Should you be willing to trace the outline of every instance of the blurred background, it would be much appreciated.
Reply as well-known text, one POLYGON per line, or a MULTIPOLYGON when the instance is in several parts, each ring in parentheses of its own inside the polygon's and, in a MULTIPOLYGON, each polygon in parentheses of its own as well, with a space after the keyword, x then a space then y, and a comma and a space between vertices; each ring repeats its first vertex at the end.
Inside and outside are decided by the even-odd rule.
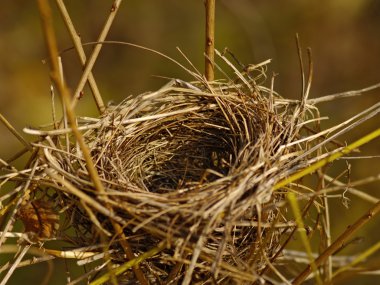
MULTIPOLYGON (((272 0, 217 0, 216 25, 216 48, 222 50, 227 46, 243 64, 255 64, 271 58, 268 74, 276 73, 275 90, 286 98, 299 98, 301 91, 300 72, 294 34, 299 34, 305 56, 307 47, 311 47, 314 66, 314 75, 310 98, 314 98, 333 93, 358 89, 380 82, 380 0, 332 0, 328 1, 314 0, 305 1, 299 0, 278 1, 272 0)), ((51 122, 50 84, 48 66, 42 62, 47 56, 35 1, 12 0, 2 3, 0 11, 0 111, 20 132, 24 126, 38 126, 51 122)), ((135 43, 157 50, 181 62, 186 62, 175 47, 179 47, 198 69, 203 71, 204 27, 204 6, 202 0, 146 0, 142 1, 126 1, 122 4, 107 39, 135 43)), ((94 68, 93 73, 105 101, 119 102, 128 95, 155 90, 168 81, 157 76, 193 80, 181 68, 158 56, 136 48, 114 45, 105 45, 102 50, 94 68)), ((95 41, 107 17, 112 1, 64 1, 83 42, 95 41)), ((380 100, 380 89, 359 97, 344 99, 319 105, 322 116, 328 116, 330 120, 322 122, 324 129, 346 119, 380 100)), ((348 225, 364 213, 370 204, 348 195, 353 200, 348 210, 339 198, 333 202, 333 238, 343 231, 348 225)), ((355 180, 380 173, 380 158, 374 158, 360 161, 350 160, 352 167, 351 175, 342 179, 355 180)), ((365 238, 344 250, 344 254, 357 253, 378 241, 379 219, 375 219, 359 233, 365 238)), ((63 53, 64 74, 71 89, 75 90, 82 70, 75 51, 63 53)), ((9 132, 4 126, 0 124, 0 157, 6 159, 23 147, 9 132)), ((63 50, 73 45, 53 0, 51 1, 54 12, 59 49, 63 50)), ((378 127, 380 121, 378 116, 343 137, 342 141, 350 142, 378 127)), ((77 109, 79 115, 96 116, 97 112, 88 87, 77 109)), ((362 148, 362 155, 380 155, 380 143, 378 139, 362 148)), ((378 198, 379 181, 360 188, 378 198)), ((41 278, 29 268, 24 272, 30 281, 40 282, 41 278)), ((360 284, 373 284, 377 277, 359 277, 360 284)), ((347 167, 344 160, 329 174, 336 175, 347 167)), ((84 48, 89 56, 92 46, 84 48)), ((12 285, 22 281, 13 278, 12 285)))

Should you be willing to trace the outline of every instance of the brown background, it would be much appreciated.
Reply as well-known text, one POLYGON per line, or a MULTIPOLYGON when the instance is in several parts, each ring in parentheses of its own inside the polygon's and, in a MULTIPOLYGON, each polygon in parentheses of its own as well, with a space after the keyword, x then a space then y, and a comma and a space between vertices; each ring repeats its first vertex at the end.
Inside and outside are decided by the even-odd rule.
MULTIPOLYGON (((379 82, 380 50, 380 0, 333 0, 329 1, 313 0, 308 1, 296 0, 281 1, 267 0, 217 0, 216 47, 220 50, 227 46, 244 64, 261 62, 269 58, 273 59, 268 74, 277 73, 275 89, 286 98, 298 98, 300 93, 300 75, 294 37, 296 33, 300 35, 302 46, 312 48, 315 74, 310 97, 316 97, 342 91, 362 88, 379 82)), ((2 3, 0 10, 0 111, 19 131, 25 126, 37 126, 51 122, 51 104, 49 92, 50 85, 47 66, 41 62, 47 56, 42 35, 37 7, 34 1, 13 0, 2 3)), ((180 48, 199 70, 203 70, 203 55, 204 13, 202 0, 183 1, 167 0, 124 1, 116 20, 107 39, 125 41, 143 45, 160 51, 180 61, 185 62, 175 47, 180 48)), ((118 102, 128 95, 154 90, 164 84, 165 80, 152 76, 157 75, 192 80, 180 68, 157 56, 137 49, 123 46, 104 46, 93 72, 105 100, 118 102)), ((67 7, 84 42, 96 40, 108 13, 112 1, 66 1, 67 7)), ((322 126, 327 127, 344 120, 367 107, 379 101, 380 90, 362 96, 320 105, 322 116, 329 116, 330 120, 324 122, 322 126)), ((336 198, 333 207, 333 238, 369 208, 369 204, 353 198, 349 211, 336 198)), ((350 179, 354 180, 379 173, 380 158, 374 158, 361 161, 350 161, 353 170, 350 179)), ((75 53, 71 51, 63 55, 65 77, 70 87, 74 89, 79 79, 81 69, 75 53)), ((358 235, 366 238, 362 242, 349 247, 343 253, 357 253, 378 241, 378 218, 358 235)), ((0 157, 5 159, 21 148, 20 143, 0 124, 0 157)), ((59 46, 61 50, 73 46, 52 0, 55 16, 55 22, 59 46)), ((378 116, 343 137, 342 141, 350 142, 380 126, 378 116)), ((81 115, 96 116, 96 110, 89 92, 86 88, 84 98, 76 111, 81 115)), ((41 275, 33 274, 33 269, 29 268, 18 278, 13 278, 11 284, 27 280, 34 284, 41 280, 41 275)), ((363 154, 379 154, 380 144, 379 139, 363 147, 363 154)), ((360 188, 378 197, 379 182, 360 188)), ((330 174, 337 174, 347 166, 342 160, 330 174)), ((372 284, 376 277, 359 277, 361 284, 372 284)), ((65 271, 64 263, 57 262, 60 269, 54 272, 65 271)), ((43 271, 46 265, 35 266, 43 271)), ((87 55, 92 47, 86 47, 87 55)))

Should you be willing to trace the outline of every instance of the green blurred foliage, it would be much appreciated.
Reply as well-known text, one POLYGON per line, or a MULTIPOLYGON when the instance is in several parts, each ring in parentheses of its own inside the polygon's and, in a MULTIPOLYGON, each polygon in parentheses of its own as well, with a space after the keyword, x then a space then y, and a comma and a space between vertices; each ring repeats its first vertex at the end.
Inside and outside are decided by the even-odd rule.
MULTIPOLYGON (((380 64, 380 0, 332 0, 328 1, 314 0, 305 1, 299 0, 278 1, 270 0, 217 0, 216 31, 216 47, 220 50, 227 46, 244 64, 261 62, 269 58, 273 59, 268 74, 277 73, 275 89, 285 97, 296 98, 300 96, 301 82, 294 34, 299 34, 303 48, 311 47, 314 66, 314 75, 311 98, 343 91, 362 88, 380 81, 378 68, 380 64)), ((37 126, 51 122, 51 105, 48 66, 42 62, 47 56, 35 1, 12 0, 2 3, 0 11, 0 111, 20 132, 24 126, 37 126)), ((178 46, 199 70, 203 71, 204 21, 203 1, 148 0, 144 1, 124 1, 107 39, 134 43, 158 50, 184 63, 184 59, 176 49, 178 46)), ((128 95, 154 90, 164 84, 166 80, 151 75, 155 75, 192 80, 183 70, 159 56, 126 46, 108 45, 103 48, 93 71, 104 100, 119 102, 128 95)), ((108 14, 112 1, 94 1, 84 0, 65 2, 83 42, 95 41, 108 14)), ((321 115, 331 119, 323 123, 323 127, 328 127, 349 117, 379 100, 380 90, 359 98, 347 99, 321 105, 321 115)), ((350 210, 346 209, 337 198, 332 208, 333 237, 340 233, 370 206, 353 198, 350 210)), ((69 86, 73 91, 79 80, 82 69, 74 51, 63 53, 64 73, 69 86)), ((379 173, 379 158, 369 160, 349 161, 352 165, 352 176, 343 178, 354 180, 379 173)), ((0 157, 5 159, 20 149, 22 145, 0 124, 0 157)), ((61 50, 73 46, 53 0, 51 1, 54 12, 58 44, 61 50)), ((375 221, 360 233, 366 241, 348 248, 345 253, 357 252, 378 241, 375 221)), ((86 87, 84 99, 80 102, 77 113, 95 117, 97 113, 89 91, 86 87)), ((379 126, 378 116, 344 137, 347 141, 351 141, 379 126)), ((379 154, 379 140, 363 147, 362 155, 379 154)), ((332 169, 326 171, 335 176, 347 167, 345 162, 341 161, 332 169)), ((375 196, 380 183, 361 187, 375 196)), ((33 270, 28 269, 25 276, 33 276, 33 270)), ((363 278, 361 284, 372 284, 373 280, 368 282, 363 278)), ((87 54, 91 53, 92 47, 85 47, 87 54)), ((10 284, 20 284, 22 277, 10 284)))

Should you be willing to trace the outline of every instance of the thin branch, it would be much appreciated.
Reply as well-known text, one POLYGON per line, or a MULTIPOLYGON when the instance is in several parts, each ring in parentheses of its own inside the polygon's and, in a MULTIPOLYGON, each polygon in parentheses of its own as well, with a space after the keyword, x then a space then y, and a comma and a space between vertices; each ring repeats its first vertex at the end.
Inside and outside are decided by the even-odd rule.
MULTIPOLYGON (((368 211, 352 225, 348 227, 346 231, 337 238, 336 241, 329 246, 314 262, 316 266, 321 265, 328 257, 332 255, 337 251, 344 246, 347 241, 351 238, 356 231, 360 229, 377 215, 380 211, 380 202, 378 202, 368 211)), ((306 269, 300 274, 295 278, 292 284, 296 285, 298 284, 302 284, 305 279, 309 276, 312 270, 311 266, 309 264, 306 269)))
MULTIPOLYGON (((56 0, 57 5, 65 23, 70 35, 82 65, 85 66, 86 62, 86 56, 84 50, 82 46, 80 37, 76 31, 72 21, 63 1, 64 0, 56 0)), ((88 76, 88 82, 95 100, 98 109, 100 113, 104 113, 105 107, 102 98, 95 80, 90 69, 88 76)))
MULTIPOLYGON (((83 137, 78 128, 76 121, 76 117, 73 109, 75 105, 75 100, 70 103, 70 95, 67 87, 64 81, 60 78, 58 58, 58 51, 52 20, 50 7, 47 0, 38 0, 39 8, 41 16, 42 24, 47 44, 51 65, 51 77, 56 86, 62 98, 66 110, 68 121, 70 122, 73 133, 79 145, 86 163, 86 166, 95 188, 100 194, 104 194, 105 190, 97 172, 88 147, 85 142, 83 137)), ((100 37, 105 37, 109 29, 118 7, 121 1, 115 1, 113 9, 104 29, 103 30, 100 37)), ((134 267, 134 271, 141 284, 148 284, 142 272, 138 267, 134 267)), ((127 254, 129 258, 134 255, 128 244, 126 240, 121 243, 124 250, 127 254)), ((121 226, 112 221, 114 227, 117 234, 121 235, 122 238, 126 238, 125 237, 122 231, 120 233, 121 226)), ((82 77, 86 79, 83 84, 86 82, 88 74, 92 67, 89 60, 89 62, 82 77)), ((99 46, 97 54, 95 51, 98 46, 97 45, 90 59, 93 65, 100 50, 99 46)), ((104 237, 100 231, 102 239, 104 237)), ((114 277, 112 273, 110 277, 114 277)))
POLYGON ((205 52, 205 74, 206 80, 210 81, 214 81, 214 57, 215 35, 215 0, 205 0, 206 20, 206 29, 205 52))
POLYGON ((9 122, 0 112, 0 120, 8 129, 29 151, 32 151, 32 147, 31 146, 23 137, 9 122))
POLYGON ((12 275, 13 273, 20 263, 22 259, 25 255, 31 246, 32 245, 27 245, 22 248, 22 249, 19 253, 16 259, 9 270, 8 271, 6 275, 3 279, 0 284, 3 285, 5 285, 9 279, 12 275))
POLYGON ((70 106, 70 94, 67 87, 60 77, 58 58, 58 51, 51 17, 51 13, 49 5, 46 0, 38 0, 40 12, 47 44, 51 65, 51 77, 59 92, 66 107, 66 113, 72 129, 72 131, 79 145, 84 157, 88 171, 96 189, 100 193, 104 193, 105 191, 94 165, 89 149, 85 142, 83 137, 78 128, 74 111, 70 106))
MULTIPOLYGON (((86 66, 74 94, 74 98, 72 100, 71 105, 74 109, 80 97, 80 93, 82 91, 91 71, 102 47, 102 44, 97 44, 94 49, 90 57, 86 63, 86 66)), ((102 30, 97 40, 99 42, 104 41, 107 35, 119 8, 122 0, 115 0, 112 5, 110 13, 102 30)), ((100 110, 104 109, 104 104, 101 97, 95 99, 99 109, 100 110)))

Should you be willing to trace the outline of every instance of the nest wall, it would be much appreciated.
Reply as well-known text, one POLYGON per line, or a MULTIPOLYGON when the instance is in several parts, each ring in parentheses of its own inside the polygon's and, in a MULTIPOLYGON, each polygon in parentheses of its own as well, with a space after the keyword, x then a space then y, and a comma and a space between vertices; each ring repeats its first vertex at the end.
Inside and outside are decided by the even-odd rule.
MULTIPOLYGON (((105 233, 111 237, 110 246, 114 251, 112 258, 117 262, 125 262, 121 248, 113 231, 112 220, 119 221, 135 254, 142 254, 165 239, 166 249, 154 258, 141 266, 153 283, 167 279, 178 263, 189 264, 195 258, 196 264, 193 275, 193 282, 217 277, 221 280, 234 280, 249 279, 259 275, 279 248, 283 229, 276 227, 276 222, 287 223, 286 218, 275 205, 283 199, 283 191, 272 191, 273 185, 280 179, 297 170, 300 162, 291 161, 313 144, 298 143, 303 123, 312 110, 300 102, 284 100, 272 90, 256 84, 252 78, 247 77, 246 81, 234 83, 221 81, 212 83, 172 81, 157 91, 129 98, 116 106, 110 106, 100 118, 78 118, 78 124, 89 147, 99 175, 107 192, 99 194, 92 184, 84 159, 69 129, 40 131, 44 138, 37 146, 43 155, 35 158, 39 167, 33 181, 37 189, 30 200, 56 200, 55 207, 65 218, 60 234, 80 248, 101 242, 101 235, 105 233), (67 183, 101 205, 109 208, 111 212, 98 212, 91 204, 86 204, 78 195, 67 190, 67 183)), ((178 272, 179 281, 187 272, 186 266, 178 272)))

